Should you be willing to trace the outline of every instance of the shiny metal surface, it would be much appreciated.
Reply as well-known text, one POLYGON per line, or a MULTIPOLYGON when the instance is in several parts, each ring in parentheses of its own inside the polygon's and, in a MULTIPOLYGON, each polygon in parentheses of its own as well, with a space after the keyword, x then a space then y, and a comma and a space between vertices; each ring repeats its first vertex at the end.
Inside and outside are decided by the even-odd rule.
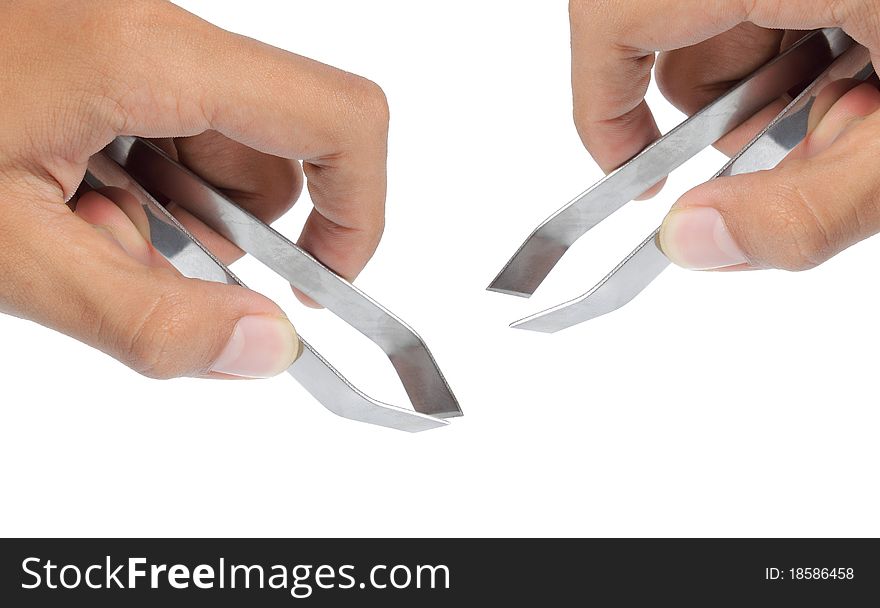
POLYGON ((416 411, 383 403, 368 396, 353 385, 303 339, 304 352, 288 371, 327 409, 345 418, 411 432, 427 430, 449 424, 443 419, 463 415, 456 399, 424 342, 409 326, 277 232, 236 205, 208 184, 168 157, 151 143, 137 138, 120 137, 89 162, 90 181, 126 188, 138 197, 151 219, 151 242, 185 276, 242 285, 241 281, 176 221, 154 197, 173 200, 241 248, 254 256, 299 289, 375 342, 389 357, 416 411))
MULTIPOLYGON (((869 50, 857 45, 851 48, 834 62, 713 177, 730 176, 774 168, 807 136, 809 113, 817 96, 828 83, 844 78, 867 79, 874 73, 869 50)), ((591 290, 580 297, 514 323, 512 327, 548 333, 552 333, 616 310, 631 300, 649 285, 670 263, 658 246, 659 227, 591 290)))
POLYGON ((90 158, 84 181, 92 188, 111 186, 122 188, 130 192, 141 205, 148 218, 152 245, 165 257, 170 260, 181 273, 188 277, 230 284, 240 284, 239 279, 182 226, 173 215, 157 202, 129 175, 102 152, 90 158))
POLYGON ((573 243, 588 231, 628 202, 644 192, 702 150, 709 146, 789 90, 818 76, 828 64, 854 44, 852 40, 836 27, 811 33, 706 107, 649 146, 638 155, 559 210, 534 230, 489 286, 489 290, 525 297, 530 297, 573 243))

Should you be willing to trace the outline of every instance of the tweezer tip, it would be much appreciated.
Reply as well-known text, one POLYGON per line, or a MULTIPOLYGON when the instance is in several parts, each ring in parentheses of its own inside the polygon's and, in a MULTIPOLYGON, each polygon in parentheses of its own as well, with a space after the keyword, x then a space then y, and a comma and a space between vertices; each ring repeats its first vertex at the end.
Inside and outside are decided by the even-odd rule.
POLYGON ((530 298, 533 294, 532 292, 528 292, 505 288, 499 287, 492 284, 485 289, 492 292, 524 298, 530 298))
POLYGON ((510 328, 552 334, 605 315, 618 309, 629 300, 609 306, 595 300, 595 289, 584 296, 532 315, 510 324, 510 328))
POLYGON ((460 410, 455 411, 440 412, 433 414, 434 417, 445 421, 450 419, 459 418, 464 416, 464 413, 460 410))
POLYGON ((549 327, 545 324, 540 323, 542 316, 537 315, 519 320, 510 324, 509 327, 515 329, 531 331, 548 334, 556 333, 561 328, 549 327))

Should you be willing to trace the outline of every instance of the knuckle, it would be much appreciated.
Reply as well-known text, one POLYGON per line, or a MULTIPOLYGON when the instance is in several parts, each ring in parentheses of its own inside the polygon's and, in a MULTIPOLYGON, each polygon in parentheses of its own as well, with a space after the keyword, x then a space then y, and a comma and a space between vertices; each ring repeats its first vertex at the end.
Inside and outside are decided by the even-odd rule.
POLYGON ((378 247, 384 233, 386 225, 384 215, 381 215, 371 220, 366 226, 365 232, 368 236, 368 249, 371 251, 375 251, 378 247))
POLYGON ((144 313, 130 327, 123 345, 122 353, 126 364, 139 373, 150 378, 163 379, 173 378, 188 370, 180 370, 177 362, 178 356, 187 346, 187 331, 193 318, 193 311, 187 298, 182 294, 174 292, 168 292, 156 296, 144 309, 144 313))
POLYGON ((866 30, 865 42, 871 46, 872 50, 875 49, 880 42, 880 3, 876 2, 866 3, 856 3, 859 7, 859 14, 857 18, 857 22, 862 22, 866 30))
POLYGON ((367 248, 375 249, 378 245, 381 239, 385 229, 385 218, 383 213, 363 213, 354 224, 355 227, 347 226, 341 226, 337 224, 329 222, 326 226, 326 231, 329 237, 333 240, 337 240, 344 242, 350 239, 354 234, 366 244, 367 248))
POLYGON ((379 85, 368 79, 352 74, 346 74, 346 81, 344 89, 347 105, 362 119, 363 123, 369 127, 376 128, 386 132, 390 119, 390 111, 388 101, 384 91, 379 85))
POLYGON ((851 0, 829 0, 827 4, 827 10, 833 24, 840 26, 844 25, 851 17, 854 10, 855 9, 861 12, 862 5, 866 3, 862 0, 855 2, 851 0))
POLYGON ((874 49, 880 42, 880 3, 875 0, 829 0, 827 10, 831 23, 844 28, 862 43, 874 49))
POLYGON ((771 198, 772 202, 767 210, 770 221, 770 234, 777 235, 779 245, 771 256, 775 266, 784 270, 801 271, 813 268, 832 256, 834 248, 834 241, 827 226, 817 213, 815 203, 805 191, 794 183, 784 183, 776 186, 771 198))
POLYGON ((575 99, 572 115, 575 126, 582 140, 586 141, 590 133, 591 120, 587 110, 584 104, 575 99))

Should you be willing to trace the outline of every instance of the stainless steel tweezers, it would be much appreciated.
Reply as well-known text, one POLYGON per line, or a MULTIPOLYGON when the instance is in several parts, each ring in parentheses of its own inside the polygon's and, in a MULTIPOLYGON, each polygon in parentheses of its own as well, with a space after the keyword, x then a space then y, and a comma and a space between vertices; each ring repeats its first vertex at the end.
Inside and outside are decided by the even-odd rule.
MULTIPOLYGON (((489 286, 489 290, 525 297, 531 296, 572 244, 596 225, 772 102, 796 87, 808 85, 769 125, 714 176, 729 176, 773 168, 806 137, 809 113, 817 95, 828 82, 844 78, 867 79, 873 74, 870 54, 836 27, 812 32, 726 93, 649 146, 645 150, 548 218, 531 234, 489 286)), ((516 328, 552 333, 611 312, 628 303, 650 284, 670 263, 657 245, 658 228, 586 294, 512 324, 516 328)))
POLYGON ((290 283, 378 345, 390 359, 412 403, 413 409, 386 404, 369 397, 347 380, 305 340, 303 354, 288 370, 326 409, 345 418, 410 432, 416 432, 446 426, 448 418, 462 416, 462 410, 425 343, 415 331, 393 314, 276 231, 246 211, 187 169, 170 158, 149 141, 133 137, 119 137, 100 153, 90 159, 85 181, 90 187, 114 186, 126 189, 137 198, 149 218, 151 242, 181 273, 188 277, 243 286, 242 282, 201 243, 179 223, 159 201, 173 201, 243 250, 256 258, 290 283))

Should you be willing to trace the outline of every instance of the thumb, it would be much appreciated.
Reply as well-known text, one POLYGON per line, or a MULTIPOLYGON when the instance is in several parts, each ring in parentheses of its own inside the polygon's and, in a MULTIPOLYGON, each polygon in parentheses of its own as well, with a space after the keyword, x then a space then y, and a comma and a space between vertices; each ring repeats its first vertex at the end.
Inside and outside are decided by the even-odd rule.
MULTIPOLYGON (((243 288, 185 278, 154 255, 137 227, 113 201, 93 191, 81 198, 82 207, 76 215, 63 205, 31 205, 26 213, 10 214, 4 234, 14 240, 22 259, 0 253, 0 265, 13 291, 0 295, 0 309, 53 328, 104 351, 144 375, 155 378, 190 377, 269 377, 284 371, 300 354, 300 344, 294 329, 281 310, 267 298, 243 288)), ((26 205, 7 205, 24 209, 26 205)))
POLYGON ((675 204, 662 225, 659 238, 661 248, 671 261, 686 268, 700 270, 738 270, 768 268, 804 270, 820 264, 851 245, 880 231, 880 203, 877 196, 879 181, 875 169, 880 136, 880 92, 865 83, 845 93, 830 108, 809 136, 776 169, 713 180, 688 192, 675 204))

